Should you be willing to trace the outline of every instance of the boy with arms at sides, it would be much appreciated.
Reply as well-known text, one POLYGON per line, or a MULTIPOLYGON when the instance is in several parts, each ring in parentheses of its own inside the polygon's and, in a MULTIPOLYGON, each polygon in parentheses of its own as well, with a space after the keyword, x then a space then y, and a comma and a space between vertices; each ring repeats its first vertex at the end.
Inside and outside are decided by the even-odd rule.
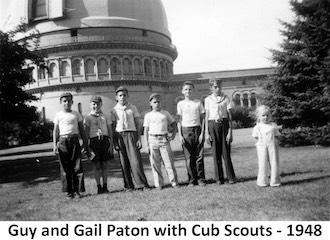
POLYGON ((116 97, 117 103, 112 112, 113 122, 115 130, 114 135, 114 148, 118 151, 120 158, 124 181, 124 185, 125 189, 130 191, 136 188, 141 190, 149 188, 146 177, 144 172, 140 150, 142 146, 141 139, 141 126, 139 121, 140 115, 138 112, 137 108, 128 101, 128 90, 124 87, 120 86, 116 91, 116 97), (136 186, 134 186, 133 179, 134 181, 136 186))
POLYGON ((231 107, 231 103, 229 98, 222 91, 222 87, 223 81, 220 79, 216 79, 214 78, 209 80, 210 89, 212 94, 205 98, 205 109, 206 113, 205 120, 205 138, 207 142, 211 143, 215 170, 215 180, 220 184, 224 184, 224 176, 222 164, 222 158, 223 156, 225 169, 230 184, 236 183, 236 179, 235 174, 232 163, 230 152, 230 145, 232 141, 232 128, 231 115, 229 111, 231 107))
POLYGON ((89 141, 90 152, 93 152, 95 156, 91 156, 91 160, 93 164, 94 172, 95 179, 97 184, 97 194, 105 193, 109 193, 107 186, 108 170, 107 164, 109 160, 113 157, 113 141, 112 122, 110 116, 102 112, 101 108, 102 106, 102 100, 100 96, 93 96, 90 101, 91 107, 91 112, 86 116, 84 120, 84 124, 86 136, 89 141), (101 186, 101 177, 102 175, 103 186, 101 186))
POLYGON ((144 120, 144 133, 146 144, 146 148, 149 153, 149 157, 152 169, 155 187, 160 190, 163 188, 164 182, 162 174, 161 165, 161 161, 163 161, 166 170, 169 178, 170 183, 174 188, 178 188, 177 172, 174 165, 174 161, 172 152, 170 144, 170 141, 174 139, 177 131, 176 126, 176 122, 174 118, 166 111, 161 109, 161 96, 156 93, 152 93, 149 99, 152 111, 146 114, 144 120), (173 132, 171 137, 168 136, 168 125, 171 125, 173 128, 173 132))
POLYGON ((69 93, 63 93, 60 97, 60 102, 63 107, 62 111, 56 113, 54 120, 53 143, 53 150, 59 157, 62 186, 62 191, 68 193, 68 198, 81 197, 80 193, 85 191, 83 168, 82 166, 81 147, 79 141, 79 134, 83 141, 83 147, 87 150, 87 154, 89 154, 86 143, 87 143, 83 126, 83 119, 80 113, 71 109, 73 102, 73 96, 69 93))
POLYGON ((196 185, 205 186, 205 181, 204 160, 203 156, 204 148, 204 114, 205 112, 202 103, 198 100, 193 98, 194 86, 192 82, 188 81, 183 83, 182 90, 182 94, 184 95, 185 99, 177 103, 177 114, 179 118, 178 125, 178 130, 180 139, 183 149, 185 156, 189 182, 188 181, 188 186, 192 186, 196 185))

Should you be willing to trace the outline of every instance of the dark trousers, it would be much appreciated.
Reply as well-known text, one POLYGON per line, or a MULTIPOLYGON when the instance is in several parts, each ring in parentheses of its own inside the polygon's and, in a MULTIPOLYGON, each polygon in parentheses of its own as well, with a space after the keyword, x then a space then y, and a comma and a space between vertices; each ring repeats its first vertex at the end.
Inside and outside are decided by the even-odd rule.
POLYGON ((188 174, 189 184, 196 184, 200 181, 205 181, 204 158, 203 159, 204 149, 204 142, 199 143, 199 137, 201 133, 201 127, 197 126, 198 127, 182 127, 182 134, 185 141, 183 145, 183 151, 185 156, 186 164, 188 174))
POLYGON ((131 174, 132 172, 133 178, 137 188, 149 187, 147 181, 144 171, 142 161, 142 157, 140 152, 136 145, 137 139, 137 133, 132 131, 125 132, 121 132, 117 134, 117 138, 119 149, 120 147, 119 153, 121 164, 125 188, 134 189, 134 186, 131 174))
POLYGON ((60 165, 60 170, 62 186, 62 192, 84 192, 85 190, 84 178, 82 162, 81 153, 81 148, 78 137, 70 137, 66 138, 60 138, 58 144, 58 149, 60 165))
POLYGON ((220 122, 210 121, 208 123, 209 133, 212 139, 212 153, 214 162, 215 172, 215 180, 222 182, 224 182, 224 176, 222 162, 222 156, 223 158, 227 177, 230 181, 236 179, 231 158, 231 146, 226 141, 226 137, 228 133, 229 123, 228 119, 224 119, 224 120, 220 122))

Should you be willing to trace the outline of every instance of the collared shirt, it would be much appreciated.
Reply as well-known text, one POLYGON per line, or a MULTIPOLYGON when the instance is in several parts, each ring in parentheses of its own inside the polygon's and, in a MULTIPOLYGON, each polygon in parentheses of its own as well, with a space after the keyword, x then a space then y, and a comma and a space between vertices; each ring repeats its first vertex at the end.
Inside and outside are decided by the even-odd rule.
POLYGON ((196 100, 183 100, 177 103, 177 115, 181 116, 181 126, 184 127, 188 127, 201 126, 201 122, 200 115, 204 113, 205 111, 203 105, 202 105, 200 100, 194 99, 196 100))
POLYGON ((149 134, 167 134, 168 132, 168 125, 169 125, 176 121, 175 120, 170 114, 170 113, 165 110, 155 111, 157 112, 152 111, 150 112, 145 115, 144 120, 143 126, 145 127, 149 127, 149 134))
POLYGON ((136 106, 133 105, 129 103, 123 106, 117 103, 115 107, 113 108, 112 112, 113 118, 113 122, 116 122, 116 130, 117 132, 130 131, 137 131, 134 119, 140 117, 140 115, 136 107, 136 106))
POLYGON ((219 119, 228 118, 228 113, 227 111, 232 108, 231 102, 228 96, 226 95, 220 96, 216 96, 213 94, 211 94, 211 95, 205 98, 205 109, 208 110, 209 110, 209 119, 206 120, 217 120, 219 119))
POLYGON ((90 129, 89 133, 89 137, 92 138, 97 137, 100 135, 105 136, 109 136, 108 128, 107 126, 112 124, 112 120, 111 120, 110 116, 104 113, 96 114, 92 111, 85 117, 84 121, 84 125, 89 126, 90 129))
POLYGON ((54 118, 53 122, 59 126, 59 135, 70 135, 79 134, 78 123, 83 121, 81 114, 79 112, 72 110, 70 111, 72 112, 65 112, 63 111, 57 112, 54 118))

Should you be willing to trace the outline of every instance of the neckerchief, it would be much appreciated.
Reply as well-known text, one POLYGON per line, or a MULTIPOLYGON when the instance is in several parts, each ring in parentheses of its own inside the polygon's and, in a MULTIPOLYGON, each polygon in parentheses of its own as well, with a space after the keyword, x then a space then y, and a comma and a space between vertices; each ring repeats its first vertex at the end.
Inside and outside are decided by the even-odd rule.
POLYGON ((102 111, 100 110, 99 112, 95 112, 93 109, 90 113, 90 115, 91 115, 97 118, 98 131, 97 132, 98 139, 101 140, 103 137, 103 133, 101 127, 101 120, 100 116, 102 115, 102 111))
POLYGON ((215 120, 222 120, 223 118, 221 111, 221 102, 222 102, 226 99, 226 95, 223 94, 219 96, 217 96, 214 94, 212 94, 211 97, 212 100, 215 101, 218 107, 217 113, 218 113, 217 119, 215 120))
MULTIPOLYGON (((128 124, 127 115, 126 109, 131 105, 128 101, 127 104, 123 105, 121 105, 117 103, 115 107, 114 107, 117 111, 118 115, 120 115, 122 120, 122 129, 125 130, 128 128, 128 124)), ((120 117, 119 118, 120 120, 120 117)))

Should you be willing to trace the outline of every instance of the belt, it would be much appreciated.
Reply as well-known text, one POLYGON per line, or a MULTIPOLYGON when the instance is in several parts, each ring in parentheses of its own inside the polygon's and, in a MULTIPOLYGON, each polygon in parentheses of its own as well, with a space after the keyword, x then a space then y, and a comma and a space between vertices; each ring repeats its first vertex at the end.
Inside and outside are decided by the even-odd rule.
POLYGON ((149 134, 150 136, 157 137, 166 137, 169 135, 167 134, 149 134))
POLYGON ((105 135, 99 137, 97 137, 99 136, 91 138, 90 137, 91 141, 93 139, 103 140, 104 139, 109 139, 109 137, 105 135))
POLYGON ((69 134, 65 135, 60 135, 60 138, 65 138, 63 139, 72 138, 79 138, 79 134, 69 134))
POLYGON ((197 126, 187 127, 183 127, 183 126, 180 128, 185 129, 192 129, 201 128, 201 126, 197 126))
POLYGON ((224 118, 222 119, 212 120, 208 120, 209 122, 220 123, 224 122, 225 121, 229 121, 229 119, 228 118, 224 118))

